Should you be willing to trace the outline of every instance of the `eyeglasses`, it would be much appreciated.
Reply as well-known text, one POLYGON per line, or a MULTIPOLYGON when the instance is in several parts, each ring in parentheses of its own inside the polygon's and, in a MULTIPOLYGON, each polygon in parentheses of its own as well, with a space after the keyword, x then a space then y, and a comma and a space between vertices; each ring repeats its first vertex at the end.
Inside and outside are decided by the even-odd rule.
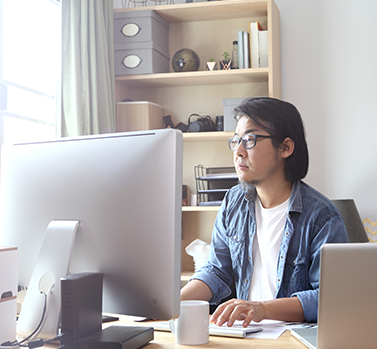
POLYGON ((235 136, 228 139, 228 143, 230 150, 235 151, 241 142, 242 142, 243 147, 246 149, 250 149, 256 146, 257 138, 274 138, 271 136, 263 135, 251 134, 247 134, 246 136, 240 137, 235 136))

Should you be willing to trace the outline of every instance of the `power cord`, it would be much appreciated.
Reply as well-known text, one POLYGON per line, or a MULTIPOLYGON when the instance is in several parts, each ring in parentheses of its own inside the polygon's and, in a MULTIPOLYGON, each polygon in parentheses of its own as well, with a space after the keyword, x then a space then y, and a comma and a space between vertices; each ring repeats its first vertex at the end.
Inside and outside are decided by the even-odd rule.
POLYGON ((47 340, 38 339, 36 340, 31 340, 38 335, 43 328, 47 317, 46 315, 48 311, 49 301, 49 297, 55 284, 52 284, 46 293, 42 291, 41 293, 44 295, 44 303, 41 320, 35 330, 28 336, 19 342, 16 340, 11 342, 9 341, 1 344, 0 349, 15 349, 20 348, 27 347, 31 349, 36 348, 42 346, 46 343, 54 341, 59 340, 63 338, 64 334, 58 334, 55 338, 47 340), (22 343, 28 342, 26 345, 22 343))
POLYGON ((26 344, 21 344, 21 342, 7 342, 3 343, 0 347, 0 349, 11 349, 24 348, 28 348, 32 349, 40 347, 47 343, 53 342, 56 341, 60 341, 67 335, 64 333, 60 333, 62 334, 59 334, 54 338, 46 340, 40 339, 38 339, 30 341, 26 344))
POLYGON ((58 335, 55 338, 46 340, 39 339, 28 342, 29 343, 25 346, 31 349, 40 347, 47 343, 53 342, 58 340, 60 341, 67 335, 63 333, 58 335))
MULTIPOLYGON (((41 320, 35 331, 30 335, 29 335, 28 339, 30 339, 30 340, 34 338, 40 333, 44 326, 46 321, 49 305, 50 295, 55 285, 56 284, 52 284, 47 291, 47 293, 46 293, 43 291, 41 292, 44 296, 45 299, 43 311, 42 315, 41 320)), ((23 342, 25 341, 24 339, 23 342)))

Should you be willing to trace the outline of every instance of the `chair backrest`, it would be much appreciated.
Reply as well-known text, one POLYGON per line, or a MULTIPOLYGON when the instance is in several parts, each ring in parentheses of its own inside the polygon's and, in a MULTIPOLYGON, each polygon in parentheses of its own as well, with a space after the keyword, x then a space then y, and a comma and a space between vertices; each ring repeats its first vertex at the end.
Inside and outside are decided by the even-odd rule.
POLYGON ((340 212, 342 216, 345 223, 350 243, 357 242, 370 242, 366 233, 358 211, 356 206, 354 200, 350 199, 342 199, 340 200, 331 200, 333 202, 340 212))

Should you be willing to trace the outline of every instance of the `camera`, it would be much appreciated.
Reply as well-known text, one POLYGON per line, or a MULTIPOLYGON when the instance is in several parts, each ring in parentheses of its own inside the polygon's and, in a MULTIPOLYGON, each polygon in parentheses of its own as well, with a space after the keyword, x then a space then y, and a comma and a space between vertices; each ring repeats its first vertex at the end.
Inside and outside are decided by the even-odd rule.
POLYGON ((188 132, 207 132, 214 131, 215 129, 215 124, 211 118, 210 116, 202 116, 197 114, 193 114, 189 116, 188 125, 188 132), (197 117, 196 121, 191 121, 192 116, 193 117, 197 117))

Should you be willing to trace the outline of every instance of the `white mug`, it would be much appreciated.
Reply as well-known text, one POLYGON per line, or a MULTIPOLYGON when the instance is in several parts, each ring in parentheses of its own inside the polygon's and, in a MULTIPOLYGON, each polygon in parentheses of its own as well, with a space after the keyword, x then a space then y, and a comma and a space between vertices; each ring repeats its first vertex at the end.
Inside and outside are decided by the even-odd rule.
POLYGON ((206 301, 188 300, 186 301, 181 301, 179 318, 175 320, 170 320, 169 324, 171 331, 175 336, 175 343, 183 345, 199 345, 209 343, 209 303, 206 301))

